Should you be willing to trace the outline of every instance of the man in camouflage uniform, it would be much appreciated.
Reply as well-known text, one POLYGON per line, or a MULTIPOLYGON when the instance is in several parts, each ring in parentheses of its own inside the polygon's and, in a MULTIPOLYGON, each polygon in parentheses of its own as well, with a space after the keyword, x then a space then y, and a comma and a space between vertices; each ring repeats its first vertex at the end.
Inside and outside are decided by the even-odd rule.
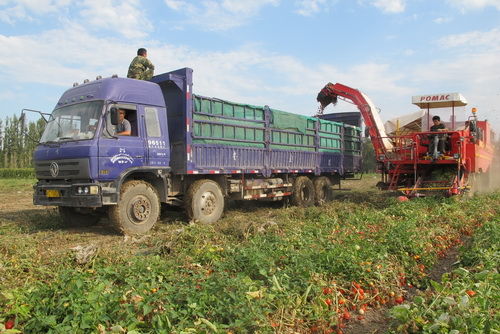
POLYGON ((127 77, 130 78, 142 80, 150 80, 154 73, 154 66, 151 61, 147 57, 147 50, 143 48, 139 48, 137 52, 137 56, 133 59, 129 67, 127 77))

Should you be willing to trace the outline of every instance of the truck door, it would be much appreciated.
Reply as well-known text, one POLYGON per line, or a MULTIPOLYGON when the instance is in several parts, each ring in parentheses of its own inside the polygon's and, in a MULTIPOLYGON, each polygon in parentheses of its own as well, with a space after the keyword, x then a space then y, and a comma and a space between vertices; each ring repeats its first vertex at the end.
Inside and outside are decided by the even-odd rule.
POLYGON ((170 154, 167 125, 165 108, 153 107, 144 107, 144 117, 147 157, 148 165, 153 166, 168 166, 169 162, 170 154))
POLYGON ((99 179, 115 179, 127 169, 133 169, 143 167, 146 163, 146 156, 145 137, 142 123, 141 110, 134 105, 117 104, 109 107, 105 119, 105 123, 101 132, 101 136, 99 140, 99 179), (109 108, 112 106, 125 111, 125 119, 130 125, 130 135, 119 135, 116 127, 111 124, 109 113, 109 108))

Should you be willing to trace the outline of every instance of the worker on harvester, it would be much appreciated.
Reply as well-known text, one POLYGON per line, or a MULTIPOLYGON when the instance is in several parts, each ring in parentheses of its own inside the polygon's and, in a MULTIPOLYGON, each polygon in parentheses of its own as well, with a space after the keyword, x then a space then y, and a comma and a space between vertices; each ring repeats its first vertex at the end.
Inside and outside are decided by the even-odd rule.
MULTIPOLYGON (((429 153, 435 161, 437 158, 438 160, 439 154, 444 154, 445 150, 446 150, 447 134, 430 134, 429 137, 430 138, 429 153)), ((445 125, 441 122, 440 117, 436 115, 432 119, 434 125, 430 127, 430 132, 444 132, 448 131, 445 125)))

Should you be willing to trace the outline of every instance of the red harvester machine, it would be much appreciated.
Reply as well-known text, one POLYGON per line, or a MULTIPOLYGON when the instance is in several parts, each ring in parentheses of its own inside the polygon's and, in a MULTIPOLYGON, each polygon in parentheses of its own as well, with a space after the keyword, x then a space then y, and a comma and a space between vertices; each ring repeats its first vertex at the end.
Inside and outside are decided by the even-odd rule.
POLYGON ((493 156, 493 133, 488 122, 477 120, 476 109, 472 107, 472 115, 464 122, 455 122, 455 107, 465 106, 467 103, 463 97, 457 93, 417 96, 412 97, 412 103, 426 110, 424 127, 425 131, 393 136, 386 135, 382 122, 374 105, 369 98, 358 90, 338 83, 334 84, 328 83, 319 93, 317 99, 320 104, 320 112, 331 103, 335 104, 339 98, 356 105, 362 116, 373 145, 382 179, 379 185, 382 189, 402 191, 407 196, 422 196, 430 192, 441 192, 447 195, 457 195, 469 190, 476 176, 480 175, 488 182, 493 156), (435 108, 452 108, 451 123, 446 124, 447 130, 440 132, 430 132, 430 111, 435 108), (437 146, 439 139, 444 141, 444 148, 441 153, 430 149, 437 146))

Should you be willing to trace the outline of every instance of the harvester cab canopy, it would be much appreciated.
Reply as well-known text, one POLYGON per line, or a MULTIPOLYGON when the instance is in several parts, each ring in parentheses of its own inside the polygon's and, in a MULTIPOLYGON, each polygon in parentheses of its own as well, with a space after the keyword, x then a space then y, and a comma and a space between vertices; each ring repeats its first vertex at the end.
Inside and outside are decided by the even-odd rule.
POLYGON ((412 97, 412 103, 418 106, 423 109, 441 108, 466 106, 467 102, 465 98, 459 93, 446 93, 442 94, 425 95, 415 96, 412 97))
POLYGON ((436 94, 413 96, 412 99, 412 103, 418 106, 422 109, 426 110, 426 116, 423 117, 422 128, 423 131, 429 131, 431 124, 431 114, 430 109, 443 108, 451 108, 451 115, 450 119, 451 121, 449 125, 452 129, 456 129, 455 107, 463 107, 467 105, 466 99, 459 93, 442 93, 440 94, 436 94))

